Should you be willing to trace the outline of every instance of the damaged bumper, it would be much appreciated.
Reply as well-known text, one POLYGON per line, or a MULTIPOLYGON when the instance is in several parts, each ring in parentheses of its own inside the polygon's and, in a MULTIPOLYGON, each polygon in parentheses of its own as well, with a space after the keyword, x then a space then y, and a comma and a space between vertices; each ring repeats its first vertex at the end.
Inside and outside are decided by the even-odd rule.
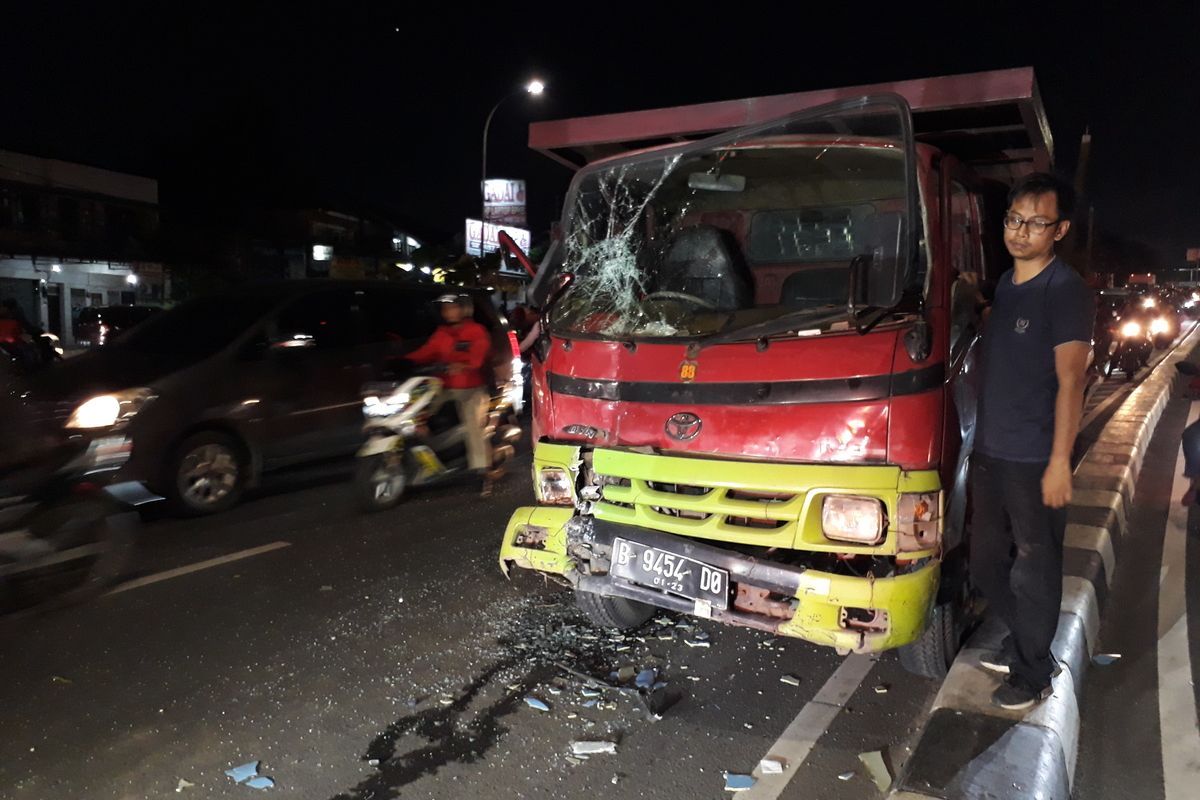
POLYGON ((523 507, 517 509, 511 517, 507 526, 500 552, 499 561, 501 569, 507 577, 512 566, 520 567, 558 575, 565 575, 575 566, 566 549, 566 534, 567 524, 574 515, 574 508, 523 507))
POLYGON ((510 520, 500 559, 506 575, 511 564, 563 576, 579 591, 631 599, 683 613, 698 614, 725 623, 749 627, 849 651, 875 653, 914 641, 923 629, 939 585, 940 563, 929 558, 906 573, 880 578, 847 576, 763 560, 680 536, 574 515, 572 509, 522 508, 510 520), (698 605, 696 601, 608 575, 615 537, 674 553, 729 572, 731 601, 725 610, 698 605))

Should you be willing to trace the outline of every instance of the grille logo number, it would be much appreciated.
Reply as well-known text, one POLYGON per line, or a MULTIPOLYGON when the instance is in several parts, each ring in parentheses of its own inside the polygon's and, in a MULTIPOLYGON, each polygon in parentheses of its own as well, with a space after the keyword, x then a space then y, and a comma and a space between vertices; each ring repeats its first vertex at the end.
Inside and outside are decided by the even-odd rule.
POLYGON ((667 420, 665 426, 665 432, 671 438, 677 441, 689 441, 693 439, 700 433, 702 426, 702 421, 696 414, 689 412, 681 412, 672 415, 667 420))

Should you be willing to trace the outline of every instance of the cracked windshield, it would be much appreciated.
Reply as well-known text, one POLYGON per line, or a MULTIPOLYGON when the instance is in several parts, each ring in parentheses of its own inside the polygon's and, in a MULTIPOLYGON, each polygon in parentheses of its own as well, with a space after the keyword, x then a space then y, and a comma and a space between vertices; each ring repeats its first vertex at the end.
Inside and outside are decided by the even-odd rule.
POLYGON ((567 235, 558 270, 575 276, 559 303, 552 323, 558 334, 602 338, 698 338, 718 334, 750 338, 795 329, 840 330, 852 325, 847 306, 884 308, 894 305, 913 276, 908 273, 909 175, 901 113, 895 106, 859 104, 851 108, 796 116, 778 124, 740 131, 692 145, 602 164, 579 177, 568 205, 567 235), (850 274, 858 270, 854 293, 850 274))

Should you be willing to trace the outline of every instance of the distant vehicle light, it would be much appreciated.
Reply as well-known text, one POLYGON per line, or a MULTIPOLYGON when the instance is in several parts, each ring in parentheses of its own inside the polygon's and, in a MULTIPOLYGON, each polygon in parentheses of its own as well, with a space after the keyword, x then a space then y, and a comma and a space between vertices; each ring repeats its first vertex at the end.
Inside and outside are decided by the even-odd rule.
POLYGON ((1156 304, 1155 298, 1149 297, 1145 297, 1142 302, 1142 306, 1145 308, 1153 308, 1156 304))

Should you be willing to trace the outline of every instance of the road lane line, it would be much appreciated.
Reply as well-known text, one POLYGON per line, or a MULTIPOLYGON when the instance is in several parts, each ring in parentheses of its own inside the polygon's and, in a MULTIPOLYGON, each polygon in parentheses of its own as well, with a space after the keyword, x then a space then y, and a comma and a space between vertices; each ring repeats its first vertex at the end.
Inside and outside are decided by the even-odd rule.
POLYGON ((848 656, 812 699, 805 705, 764 757, 783 759, 786 767, 782 774, 762 774, 757 765, 751 774, 758 780, 750 790, 738 793, 739 800, 776 800, 781 794, 808 756, 815 744, 828 728, 872 669, 875 663, 868 655, 855 654, 848 656))
MULTIPOLYGON (((1182 476, 1184 461, 1181 447, 1177 461, 1164 537, 1158 603, 1158 697, 1165 796, 1166 800, 1182 800, 1195 797, 1195 788, 1200 779, 1200 741, 1188 641, 1188 627, 1185 586, 1188 509, 1178 503, 1190 481, 1182 476)), ((1192 402, 1187 423, 1197 421, 1200 404, 1192 402)))
POLYGON ((207 569, 291 546, 291 542, 283 541, 277 541, 268 544, 240 551, 132 580, 121 584, 106 592, 105 596, 113 595, 207 569))

